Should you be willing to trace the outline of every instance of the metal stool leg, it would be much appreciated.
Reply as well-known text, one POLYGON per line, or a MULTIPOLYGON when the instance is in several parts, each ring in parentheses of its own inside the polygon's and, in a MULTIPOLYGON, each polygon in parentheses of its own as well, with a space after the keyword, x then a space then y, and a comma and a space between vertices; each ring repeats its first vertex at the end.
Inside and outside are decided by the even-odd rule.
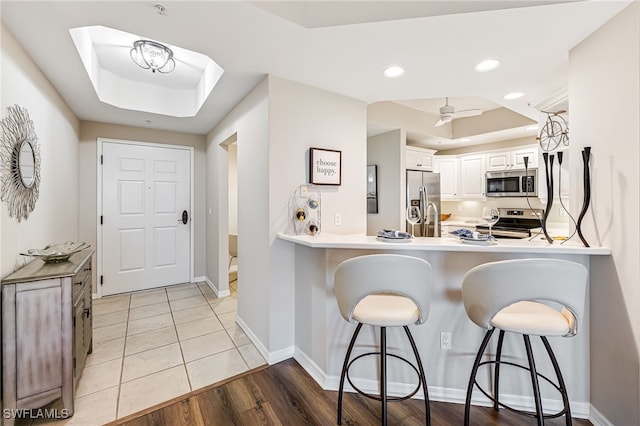
POLYGON ((418 367, 419 371, 420 379, 422 384, 424 395, 426 423, 427 426, 431 426, 430 409, 428 390, 425 375, 422 362, 414 340, 408 326, 403 326, 404 329, 411 344, 418 367))
POLYGON ((533 390, 535 402, 537 418, 537 422, 538 426, 544 426, 544 417, 542 407, 539 387, 536 369, 531 346, 529 336, 527 335, 523 335, 524 340, 528 359, 533 390))
POLYGON ((467 390, 467 394, 465 404, 464 426, 469 426, 470 415, 470 411, 471 399, 476 376, 478 368, 485 350, 490 339, 495 329, 491 329, 487 331, 479 349, 471 371, 470 378, 467 390))
POLYGON ((381 392, 381 422, 382 426, 387 426, 387 371, 386 354, 387 356, 386 347, 386 327, 381 327, 380 335, 381 337, 380 364, 380 370, 381 392))
POLYGON ((362 327, 363 323, 358 323, 348 347, 347 353, 346 353, 341 374, 339 389, 338 402, 337 424, 341 426, 342 416, 342 406, 343 398, 344 384, 347 368, 352 351, 357 337, 362 327))
POLYGON ((570 407, 566 388, 565 383, 562 376, 559 365, 550 345, 547 338, 544 336, 540 336, 541 339, 550 358, 555 371, 558 382, 558 386, 562 397, 565 412, 566 424, 568 426, 572 426, 572 421, 570 407))
POLYGON ((499 384, 500 368, 500 364, 502 348, 505 332, 504 330, 500 330, 496 355, 494 385, 494 410, 499 411, 499 384))

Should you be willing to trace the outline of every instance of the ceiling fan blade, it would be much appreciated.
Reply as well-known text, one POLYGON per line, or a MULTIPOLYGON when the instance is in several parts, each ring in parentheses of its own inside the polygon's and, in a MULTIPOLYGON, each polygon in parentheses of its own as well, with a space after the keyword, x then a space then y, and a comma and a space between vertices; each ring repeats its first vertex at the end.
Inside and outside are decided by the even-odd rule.
POLYGON ((443 126, 443 125, 448 123, 451 122, 452 118, 448 117, 444 117, 446 118, 442 118, 439 120, 434 125, 434 127, 438 127, 443 126))
POLYGON ((470 109, 466 110, 463 110, 454 112, 454 116, 455 118, 459 118, 475 116, 481 115, 484 112, 480 109, 470 109))

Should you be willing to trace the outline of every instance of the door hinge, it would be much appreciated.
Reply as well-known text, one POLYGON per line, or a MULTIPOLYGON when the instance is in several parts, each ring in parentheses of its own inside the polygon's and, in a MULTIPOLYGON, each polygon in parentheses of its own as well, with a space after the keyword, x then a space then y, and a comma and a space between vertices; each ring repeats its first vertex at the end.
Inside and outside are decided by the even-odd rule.
POLYGON ((100 225, 103 225, 103 217, 101 214, 100 221, 100 225))
POLYGON ((100 277, 100 285, 103 285, 104 283, 104 277, 102 274, 100 277))
POLYGON ((100 155, 100 163, 102 166, 103 163, 103 159, 104 161, 103 155, 100 155))

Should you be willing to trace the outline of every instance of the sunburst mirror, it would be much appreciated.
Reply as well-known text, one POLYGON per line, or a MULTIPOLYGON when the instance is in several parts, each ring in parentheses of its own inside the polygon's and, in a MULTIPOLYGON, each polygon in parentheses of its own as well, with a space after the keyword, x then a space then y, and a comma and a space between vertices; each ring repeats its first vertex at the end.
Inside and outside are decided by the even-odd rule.
POLYGON ((40 150, 38 140, 33 123, 26 108, 15 105, 8 108, 8 114, 1 122, 0 147, 0 200, 7 203, 10 217, 14 217, 19 221, 26 220, 34 208, 39 195, 40 171, 40 150))

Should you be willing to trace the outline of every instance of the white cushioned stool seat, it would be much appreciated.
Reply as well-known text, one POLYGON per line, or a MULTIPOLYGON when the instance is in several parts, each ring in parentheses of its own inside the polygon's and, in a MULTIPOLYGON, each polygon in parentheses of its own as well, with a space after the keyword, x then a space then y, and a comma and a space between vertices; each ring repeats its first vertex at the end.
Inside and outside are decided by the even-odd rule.
POLYGON ((410 299, 403 296, 392 294, 376 294, 367 296, 359 302, 354 309, 352 318, 361 323, 377 326, 401 326, 413 324, 417 322, 419 318, 419 311, 415 303, 410 299))
POLYGON ((567 318, 560 312, 542 303, 531 301, 522 301, 513 304, 499 311, 491 321, 491 325, 499 329, 507 331, 530 335, 547 336, 566 336, 570 331, 570 327, 567 318))

